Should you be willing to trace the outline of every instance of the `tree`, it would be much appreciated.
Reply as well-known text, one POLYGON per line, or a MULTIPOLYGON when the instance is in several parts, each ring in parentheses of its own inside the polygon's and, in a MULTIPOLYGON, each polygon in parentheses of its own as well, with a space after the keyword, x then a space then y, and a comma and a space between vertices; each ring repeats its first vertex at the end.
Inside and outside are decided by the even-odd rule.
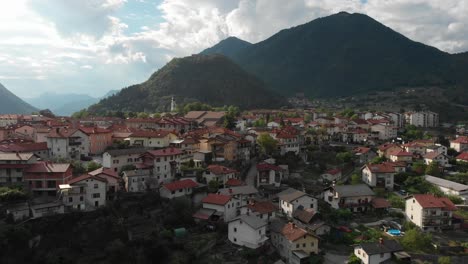
POLYGON ((345 162, 350 162, 352 160, 353 156, 350 152, 341 152, 336 154, 336 158, 341 161, 347 163, 345 162))
POLYGON ((353 253, 349 256, 348 261, 347 263, 350 264, 360 264, 361 262, 361 260, 353 253))
POLYGON ((453 263, 451 261, 451 257, 449 256, 442 256, 438 258, 438 262, 436 263, 441 264, 449 264, 453 263))
POLYGON ((428 249, 431 248, 432 236, 429 234, 423 233, 417 229, 415 228, 416 229, 411 229, 406 231, 405 234, 401 240, 401 243, 403 247, 407 250, 413 251, 417 251, 421 250, 423 251, 428 249))
POLYGON ((211 180, 210 182, 209 180, 208 186, 210 190, 210 191, 215 192, 219 189, 219 182, 215 180, 211 180))
POLYGON ((262 152, 266 154, 272 154, 277 148, 277 144, 278 142, 268 134, 267 133, 263 133, 258 137, 257 142, 260 147, 262 152))
POLYGON ((85 173, 86 172, 86 168, 83 166, 81 162, 77 161, 72 161, 71 166, 72 164, 73 175, 81 175, 85 173))
POLYGON ((422 175, 426 170, 427 165, 421 161, 416 161, 418 162, 414 162, 412 166, 412 171, 417 174, 420 175, 422 175))
POLYGON ((93 161, 92 161, 88 163, 87 166, 87 172, 90 172, 98 169, 102 167, 103 166, 93 161))
POLYGON ((188 163, 188 167, 190 168, 194 168, 195 167, 195 163, 193 159, 190 159, 188 163))
POLYGON ((377 156, 373 158, 370 163, 373 164, 379 164, 386 161, 387 160, 385 156, 380 157, 378 156, 377 156))
POLYGON ((18 187, 0 187, 0 202, 12 202, 25 200, 28 198, 27 194, 18 187))
POLYGON ((429 175, 435 176, 439 176, 441 175, 441 171, 437 162, 433 161, 427 166, 427 167, 425 171, 426 174, 429 175))
POLYGON ((362 182, 361 177, 359 174, 353 174, 351 177, 351 184, 353 185, 360 184, 362 182))
POLYGON ((149 118, 149 114, 144 112, 141 112, 137 114, 138 119, 139 118, 143 118, 144 119, 149 118))

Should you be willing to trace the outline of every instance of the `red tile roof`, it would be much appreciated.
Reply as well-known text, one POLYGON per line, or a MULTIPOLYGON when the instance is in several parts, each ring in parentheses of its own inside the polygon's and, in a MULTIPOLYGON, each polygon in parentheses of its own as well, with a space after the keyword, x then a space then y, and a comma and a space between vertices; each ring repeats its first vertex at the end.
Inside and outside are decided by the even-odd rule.
POLYGON ((353 149, 353 152, 356 153, 364 154, 369 152, 370 150, 370 148, 364 147, 357 147, 353 149))
POLYGON ((278 171, 282 171, 284 170, 280 167, 272 164, 266 163, 261 163, 256 165, 258 171, 268 171, 273 170, 278 171))
POLYGON ((402 156, 413 156, 413 154, 409 152, 404 151, 397 149, 392 151, 388 154, 399 157, 402 156))
POLYGON ((233 169, 221 165, 217 165, 213 164, 214 165, 210 165, 206 168, 212 173, 218 175, 224 174, 237 173, 237 171, 233 169))
POLYGON ((175 191, 181 189, 190 188, 194 188, 198 186, 198 184, 192 180, 188 179, 183 180, 177 181, 176 181, 162 185, 164 187, 170 191, 175 191))
POLYGON ((246 184, 242 181, 238 179, 232 178, 230 179, 228 179, 225 184, 227 186, 241 186, 246 184))
POLYGON ((47 144, 46 142, 43 142, 39 143, 22 143, 4 144, 0 145, 0 151, 5 152, 30 152, 48 150, 47 144))
POLYGON ((163 138, 172 133, 173 134, 175 135, 175 133, 171 131, 161 130, 156 131, 140 130, 141 131, 136 131, 131 134, 130 137, 135 137, 154 138, 163 138))
POLYGON ((97 176, 86 174, 76 177, 73 178, 68 181, 68 184, 72 184, 85 180, 90 179, 94 179, 102 182, 106 182, 108 181, 104 178, 102 178, 97 176))
POLYGON ((468 152, 463 152, 457 156, 456 159, 467 161, 468 161, 468 152))
POLYGON ((444 155, 442 153, 434 152, 428 152, 430 153, 426 153, 424 156, 425 159, 433 159, 440 155, 444 155))
POLYGON ((79 131, 80 130, 84 133, 88 135, 92 134, 96 134, 111 133, 112 131, 103 128, 97 127, 79 127, 79 131))
POLYGON ((216 194, 207 194, 209 195, 202 199, 202 203, 205 203, 219 205, 224 205, 230 201, 231 197, 226 195, 216 194))
POLYGON ((374 198, 371 203, 373 207, 377 209, 378 208, 387 208, 391 207, 391 205, 389 201, 383 198, 374 198))
POLYGON ((442 208, 446 210, 453 211, 457 210, 457 208, 448 198, 444 197, 437 197, 432 194, 416 194, 414 195, 413 196, 415 200, 424 208, 442 208))
POLYGON ((373 173, 393 173, 395 172, 395 168, 391 165, 387 163, 383 163, 381 164, 367 164, 366 167, 373 173))
POLYGON ((328 174, 335 175, 339 173, 341 173, 341 169, 337 168, 329 170, 326 172, 328 174))
POLYGON ((289 241, 295 241, 308 234, 309 233, 305 230, 296 226, 296 225, 292 223, 287 223, 283 228, 281 232, 289 241))
POLYGON ((25 172, 30 173, 63 173, 67 171, 70 167, 71 166, 70 164, 60 163, 40 162, 38 163, 32 165, 32 166, 25 170, 25 172))
POLYGON ((264 214, 274 212, 280 210, 277 208, 279 207, 275 205, 270 201, 254 201, 250 203, 247 206, 251 211, 261 213, 259 214, 264 214))
POLYGON ((94 176, 102 174, 110 176, 116 178, 120 178, 116 172, 113 169, 101 167, 101 168, 95 170, 88 173, 89 174, 94 176))
POLYGON ((167 148, 156 150, 146 152, 155 157, 167 156, 174 155, 181 155, 183 151, 177 148, 174 148, 170 147, 172 148, 167 148))
POLYGON ((451 143, 455 143, 468 144, 468 136, 460 136, 454 140, 451 141, 451 143))

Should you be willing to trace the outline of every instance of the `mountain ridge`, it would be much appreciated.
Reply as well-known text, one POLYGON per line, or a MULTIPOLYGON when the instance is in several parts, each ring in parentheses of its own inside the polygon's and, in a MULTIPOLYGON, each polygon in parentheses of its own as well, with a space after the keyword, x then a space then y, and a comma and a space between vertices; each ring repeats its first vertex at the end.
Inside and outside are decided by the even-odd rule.
POLYGON ((4 86, 0 83, 0 114, 31 114, 32 112, 36 112, 38 109, 35 108, 14 94, 10 91, 4 86))

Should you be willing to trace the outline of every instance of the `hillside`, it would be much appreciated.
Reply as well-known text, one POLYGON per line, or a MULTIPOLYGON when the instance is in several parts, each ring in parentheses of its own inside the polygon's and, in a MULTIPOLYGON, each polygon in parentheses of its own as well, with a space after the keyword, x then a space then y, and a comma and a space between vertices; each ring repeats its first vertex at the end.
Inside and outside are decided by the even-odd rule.
POLYGON ((214 46, 210 48, 208 48, 201 52, 200 54, 206 55, 213 54, 221 54, 230 57, 232 57, 245 48, 251 46, 252 44, 248 42, 235 37, 228 37, 220 42, 214 46))
POLYGON ((37 109, 22 100, 7 89, 1 84, 0 85, 0 114, 30 114, 33 112, 37 111, 37 109))
POLYGON ((85 94, 76 94, 72 93, 62 94, 51 92, 47 92, 42 94, 37 97, 31 98, 24 98, 25 101, 34 106, 40 109, 50 109, 54 114, 64 116, 68 116, 75 112, 88 107, 93 104, 97 103, 100 100, 85 94))
POLYGON ((171 97, 174 96, 178 105, 190 102, 198 101, 214 106, 235 105, 241 108, 269 108, 281 106, 284 101, 278 96, 274 95, 266 89, 264 83, 246 72, 226 57, 221 55, 194 55, 187 57, 174 59, 152 75, 146 82, 128 87, 123 89, 117 94, 101 100, 98 104, 91 106, 88 111, 99 114, 108 111, 164 111, 169 111, 171 97))
POLYGON ((245 69, 265 81, 267 85, 277 92, 286 95, 290 95, 296 92, 304 92, 310 96, 328 97, 353 95, 357 93, 401 87, 442 86, 464 83, 466 79, 467 62, 465 54, 456 56, 443 52, 437 49, 411 40, 365 15, 342 12, 326 17, 317 19, 305 24, 281 31, 264 41, 248 46, 233 55, 225 53, 245 69))

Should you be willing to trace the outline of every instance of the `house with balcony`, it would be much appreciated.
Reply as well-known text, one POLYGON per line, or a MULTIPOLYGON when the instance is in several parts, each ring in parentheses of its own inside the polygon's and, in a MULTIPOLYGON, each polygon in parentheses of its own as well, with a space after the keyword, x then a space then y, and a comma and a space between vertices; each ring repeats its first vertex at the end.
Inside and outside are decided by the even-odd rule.
POLYGON ((87 174, 76 177, 68 181, 68 184, 63 184, 59 185, 60 196, 66 209, 89 210, 93 210, 99 207, 106 205, 107 189, 107 180, 98 176, 87 174))
POLYGON ((387 190, 393 190, 394 184, 394 176, 396 173, 395 167, 390 163, 385 162, 380 164, 367 164, 363 167, 362 172, 362 181, 371 187, 384 188, 387 190))
POLYGON ((236 170, 220 165, 214 164, 210 164, 207 168, 202 174, 202 178, 208 183, 213 180, 218 182, 221 186, 224 186, 228 180, 233 179, 237 179, 238 177, 238 173, 236 170))
POLYGON ((87 138, 88 146, 90 155, 101 155, 108 147, 112 145, 113 141, 112 140, 113 132, 110 130, 94 126, 90 127, 84 126, 78 129, 85 134, 87 138))
POLYGON ((141 147, 148 148, 162 148, 169 147, 171 141, 176 140, 177 136, 175 132, 162 130, 155 131, 147 130, 139 130, 132 133, 129 137, 131 146, 141 147))
POLYGON ((176 174, 180 172, 180 158, 183 153, 180 149, 172 147, 167 148, 149 151, 146 152, 140 156, 142 163, 141 165, 152 169, 153 174, 159 184, 171 182, 175 179, 176 174))
POLYGON ((397 240, 385 240, 381 238, 378 242, 360 243, 354 247, 354 255, 358 257, 361 261, 361 263, 368 264, 373 264, 388 263, 394 256, 399 259, 404 260, 410 259, 410 257, 407 253, 403 251, 403 247, 399 243, 397 240))
POLYGON ((268 239, 266 234, 268 223, 265 219, 262 219, 250 214, 244 214, 246 215, 241 215, 229 221, 228 226, 228 238, 232 243, 240 246, 244 246, 248 248, 255 249, 263 245, 268 239))
POLYGON ((120 173, 122 168, 129 165, 135 165, 141 162, 140 156, 147 151, 145 148, 131 148, 127 149, 119 149, 109 150, 103 153, 103 164, 102 162, 103 167, 108 168, 112 170, 116 173, 120 173))
POLYGON ((106 180, 106 200, 114 200, 116 197, 116 193, 121 190, 122 190, 123 181, 121 177, 111 169, 102 167, 100 168, 90 172, 88 172, 88 175, 95 176, 100 178, 106 180))
POLYGON ((389 157, 390 161, 395 162, 403 162, 412 163, 413 155, 413 153, 405 151, 398 150, 394 150, 389 152, 389 157))
POLYGON ((369 162, 377 156, 377 154, 371 148, 365 147, 355 147, 352 152, 354 153, 355 157, 357 157, 359 159, 359 163, 364 164, 369 162))
POLYGON ((242 215, 249 214, 268 221, 269 224, 273 218, 274 219, 276 215, 279 210, 278 206, 276 203, 274 204, 270 201, 265 200, 265 201, 253 199, 251 199, 247 204, 247 205, 241 207, 240 210, 242 215))
POLYGON ((236 199, 237 199, 238 203, 236 205, 237 208, 247 205, 251 200, 257 198, 259 192, 258 191, 254 186, 250 185, 245 185, 241 186, 237 186, 219 189, 217 194, 220 194, 230 196, 236 199))
POLYGON ((419 227, 424 231, 438 231, 452 228, 452 213, 458 209, 447 197, 437 197, 432 194, 416 194, 406 198, 405 212, 407 219, 419 227))
POLYGON ((448 156, 443 153, 433 152, 428 152, 423 156, 425 165, 428 165, 433 162, 437 163, 440 167, 445 167, 449 164, 449 160, 448 156))
POLYGON ((57 128, 50 130, 46 137, 47 139, 47 146, 49 150, 49 153, 52 158, 58 158, 79 160, 83 156, 88 156, 90 153, 90 144, 89 137, 82 131, 77 129, 65 128, 57 128))
POLYGON ((193 194, 193 190, 199 185, 197 183, 190 179, 183 179, 185 180, 176 181, 162 185, 160 188, 160 196, 166 198, 171 199, 175 198, 189 195, 193 194))
POLYGON ((24 170, 31 166, 37 162, 37 156, 32 153, 6 153, 0 152, 0 185, 22 184, 24 177, 24 170))
POLYGON ((319 237, 309 232, 305 229, 300 227, 293 223, 286 223, 279 219, 274 219, 270 225, 272 245, 276 248, 281 257, 285 259, 287 263, 293 263, 297 264, 304 263, 309 259, 310 255, 319 253, 319 237))
POLYGON ((365 212, 371 209, 372 206, 371 201, 375 198, 375 193, 365 184, 358 184, 356 185, 338 185, 332 186, 324 190, 323 196, 325 201, 326 202, 331 205, 332 208, 337 209, 348 209, 352 212, 365 212))
POLYGON ((157 181, 151 171, 147 169, 138 169, 125 171, 124 170, 122 178, 124 182, 125 190, 128 192, 143 192, 148 190, 155 189, 159 185, 157 181))
POLYGON ((212 214, 216 214, 220 218, 226 223, 233 219, 239 215, 237 208, 239 207, 240 203, 238 200, 233 197, 227 195, 217 194, 209 194, 202 199, 202 209, 212 210, 212 214))
POLYGON ((268 163, 260 163, 256 165, 257 170, 256 185, 258 187, 262 185, 271 185, 275 187, 279 187, 284 177, 284 169, 278 166, 268 163))
POLYGON ((26 188, 35 196, 48 196, 55 197, 59 189, 59 185, 63 184, 67 184, 72 178, 72 168, 70 164, 66 163, 56 163, 46 162, 42 161, 34 164, 24 170, 24 180, 26 184, 26 188))

